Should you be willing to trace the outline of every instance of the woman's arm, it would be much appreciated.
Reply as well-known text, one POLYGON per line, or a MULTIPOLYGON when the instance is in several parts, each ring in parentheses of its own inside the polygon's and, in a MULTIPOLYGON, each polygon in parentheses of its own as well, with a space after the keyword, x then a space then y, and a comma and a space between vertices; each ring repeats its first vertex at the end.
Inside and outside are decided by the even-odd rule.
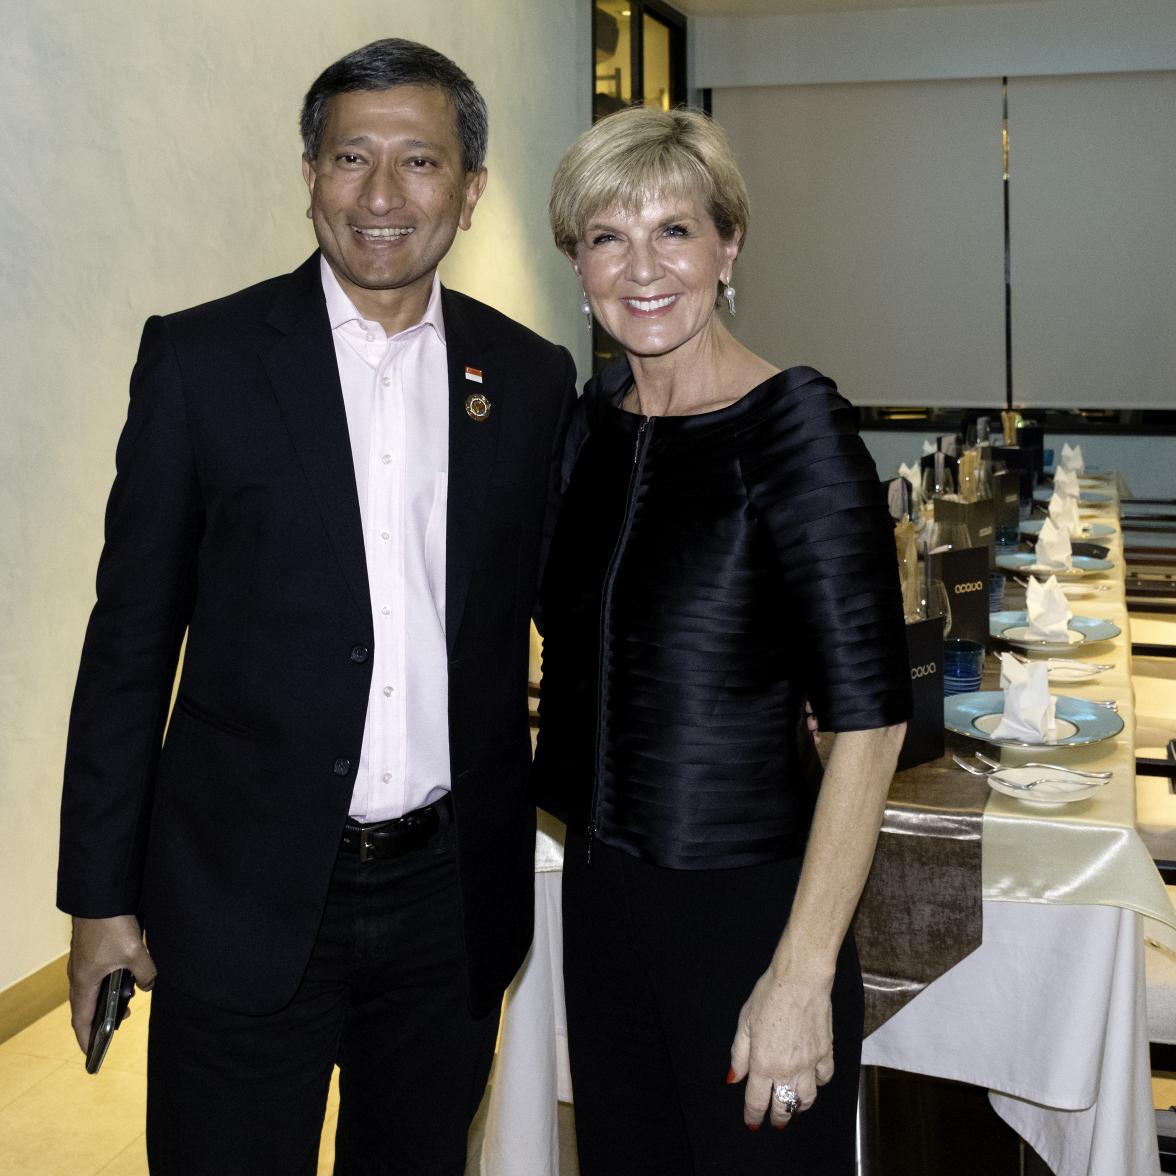
POLYGON ((783 1127, 789 1118, 772 1099, 773 1084, 786 1083, 796 1091, 805 1110, 815 1101, 818 1086, 832 1078, 833 1063, 830 995, 838 952, 852 918, 870 868, 888 791, 905 731, 905 724, 837 734, 827 763, 791 914, 767 971, 760 977, 742 1010, 732 1047, 730 1083, 746 1078, 745 1121, 750 1129, 758 1129, 770 1104, 772 1126, 783 1127))

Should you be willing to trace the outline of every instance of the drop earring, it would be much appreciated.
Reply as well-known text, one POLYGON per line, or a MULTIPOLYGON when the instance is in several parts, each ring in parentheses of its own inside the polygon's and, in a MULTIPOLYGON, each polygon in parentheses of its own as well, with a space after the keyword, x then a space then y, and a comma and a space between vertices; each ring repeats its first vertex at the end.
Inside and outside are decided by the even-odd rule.
POLYGON ((591 331, 593 327, 593 316, 589 300, 586 292, 582 291, 582 298, 580 308, 582 313, 586 319, 588 329, 591 331))
POLYGON ((735 296, 736 292, 733 286, 728 282, 724 282, 724 289, 723 294, 727 304, 730 315, 734 316, 736 312, 735 307, 735 296))

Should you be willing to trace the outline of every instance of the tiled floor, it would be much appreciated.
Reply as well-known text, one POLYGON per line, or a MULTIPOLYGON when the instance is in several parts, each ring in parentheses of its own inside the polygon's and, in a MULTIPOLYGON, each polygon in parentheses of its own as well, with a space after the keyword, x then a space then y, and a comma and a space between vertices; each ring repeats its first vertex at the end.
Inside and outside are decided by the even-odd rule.
MULTIPOLYGON (((99 1076, 87 1075, 70 1026, 67 1007, 62 1006, 0 1046, 0 1176, 146 1176, 148 1171, 143 1130, 146 1078, 146 1041, 150 994, 137 993, 132 1005, 132 1016, 119 1028, 99 1076)), ((331 1173, 338 1084, 332 1080, 320 1151, 319 1174, 331 1173)), ((560 1106, 562 1176, 577 1176, 570 1108, 560 1106)), ((480 1138, 480 1120, 474 1122, 471 1153, 476 1155, 480 1138)), ((481 1176, 476 1159, 467 1170, 467 1176, 481 1176)))

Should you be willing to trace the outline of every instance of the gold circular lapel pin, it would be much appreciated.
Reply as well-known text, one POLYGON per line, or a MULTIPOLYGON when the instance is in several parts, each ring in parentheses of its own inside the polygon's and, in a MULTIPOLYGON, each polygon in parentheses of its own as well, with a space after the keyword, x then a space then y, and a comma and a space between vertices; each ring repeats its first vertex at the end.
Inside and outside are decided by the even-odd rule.
POLYGON ((484 393, 478 392, 469 395, 465 401, 465 410, 470 419, 476 422, 485 421, 491 413, 492 405, 489 399, 484 393))

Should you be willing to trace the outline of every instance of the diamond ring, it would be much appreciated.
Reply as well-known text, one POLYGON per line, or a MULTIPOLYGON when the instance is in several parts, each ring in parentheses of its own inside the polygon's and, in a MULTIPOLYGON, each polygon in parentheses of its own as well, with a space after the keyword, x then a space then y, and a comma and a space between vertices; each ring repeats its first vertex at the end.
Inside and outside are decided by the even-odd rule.
POLYGON ((792 1087, 785 1083, 773 1086, 773 1099, 784 1113, 791 1115, 797 1112, 801 1105, 801 1100, 792 1087))

